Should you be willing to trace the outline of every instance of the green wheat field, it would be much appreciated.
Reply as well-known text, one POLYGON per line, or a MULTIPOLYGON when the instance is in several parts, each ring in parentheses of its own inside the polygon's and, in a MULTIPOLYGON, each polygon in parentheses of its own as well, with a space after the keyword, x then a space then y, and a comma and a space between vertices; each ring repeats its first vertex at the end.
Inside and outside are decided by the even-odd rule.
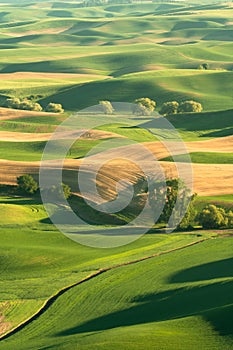
MULTIPOLYGON (((168 115, 167 119, 179 132, 189 151, 195 177, 194 188, 197 195, 194 205, 197 213, 210 204, 223 207, 228 213, 233 206, 233 3, 213 0, 168 1, 80 0, 5 0, 0 3, 0 287, 0 350, 233 350, 233 228, 206 229, 196 222, 194 229, 165 233, 159 225, 134 242, 117 248, 92 248, 74 242, 61 233, 51 222, 38 193, 34 195, 18 193, 16 187, 17 176, 31 174, 38 182, 38 167, 49 136, 69 116, 103 100, 133 103, 136 98, 145 97, 155 100, 158 114, 164 102, 194 100, 202 104, 203 112, 168 115), (61 104, 64 109, 64 113, 39 112, 8 108, 7 102, 10 98, 29 99, 40 104, 44 110, 50 102, 61 104), (208 64, 208 69, 201 69, 202 64, 208 64)), ((71 166, 75 161, 80 162, 92 148, 98 146, 93 155, 98 158, 105 149, 103 140, 113 140, 117 137, 126 138, 150 147, 156 155, 158 140, 156 132, 166 139, 166 134, 150 126, 151 116, 136 118, 96 115, 105 125, 95 128, 93 135, 75 142, 66 158, 70 165, 67 170, 66 181, 74 193, 74 170, 71 166)), ((83 199, 76 192, 69 201, 79 214, 91 223, 89 234, 103 233, 114 224, 127 224, 139 209, 135 205, 124 211, 109 216, 89 210, 83 199)), ((110 189, 115 188, 117 177, 115 168, 103 169, 100 192, 110 200, 110 189)), ((162 152, 158 159, 164 167, 173 167, 174 162, 171 156, 162 152)), ((88 129, 93 117, 81 112, 79 122, 88 129)), ((133 179, 137 178, 137 173, 119 164, 123 175, 133 179)), ((176 162, 186 162, 183 152, 176 157, 176 162)))

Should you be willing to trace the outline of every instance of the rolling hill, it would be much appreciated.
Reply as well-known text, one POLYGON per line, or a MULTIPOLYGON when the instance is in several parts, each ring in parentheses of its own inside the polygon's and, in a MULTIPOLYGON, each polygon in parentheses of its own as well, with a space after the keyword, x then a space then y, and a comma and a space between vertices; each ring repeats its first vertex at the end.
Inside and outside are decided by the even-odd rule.
MULTIPOLYGON (((2 350, 76 349, 119 350, 213 350, 231 349, 233 332, 232 319, 232 228, 203 230, 197 220, 193 230, 166 234, 162 224, 153 225, 147 233, 132 243, 114 248, 97 248, 106 236, 114 241, 130 234, 127 225, 141 209, 142 196, 137 196, 125 209, 112 213, 94 210, 86 201, 98 207, 103 199, 111 203, 120 194, 128 193, 129 184, 136 186, 143 175, 155 174, 152 156, 167 178, 178 177, 177 168, 187 171, 187 158, 184 154, 184 148, 190 153, 190 167, 193 178, 193 191, 198 194, 194 206, 198 213, 208 204, 220 205, 228 212, 232 209, 233 139, 232 135, 233 41, 232 2, 190 1, 152 1, 123 3, 113 0, 102 2, 88 0, 84 3, 74 0, 59 1, 51 0, 9 0, 0 4, 0 257, 1 267, 0 296, 0 346, 2 350), (65 236, 52 223, 38 193, 32 195, 16 191, 17 176, 30 173, 37 181, 45 146, 58 126, 78 110, 77 119, 57 136, 58 144, 52 155, 54 171, 59 163, 60 153, 78 129, 86 132, 79 141, 75 141, 65 158, 62 181, 71 186, 74 195, 68 200, 72 208, 87 223, 79 226, 76 235, 93 243, 88 246, 73 242, 72 234, 65 236), (117 102, 131 103, 139 97, 148 97, 157 101, 155 112, 150 116, 134 116, 127 112, 109 115, 83 110, 104 100, 110 100, 117 111, 117 102), (204 106, 201 113, 182 113, 166 116, 165 120, 171 124, 181 137, 174 147, 174 132, 161 126, 159 113, 163 102, 172 101, 196 100, 204 106), (11 109, 6 107, 9 97, 26 98, 41 104, 44 109, 50 102, 61 103, 66 111, 62 114, 11 109), (82 194, 77 179, 78 172, 84 176, 87 190, 82 194), (140 164, 144 164, 148 173, 142 174, 140 164), (93 182, 98 192, 93 193, 93 182), (143 147, 147 155, 140 151, 143 147), (111 159, 105 162, 106 155, 111 159)), ((145 225, 147 217, 134 228, 134 235, 145 225)))

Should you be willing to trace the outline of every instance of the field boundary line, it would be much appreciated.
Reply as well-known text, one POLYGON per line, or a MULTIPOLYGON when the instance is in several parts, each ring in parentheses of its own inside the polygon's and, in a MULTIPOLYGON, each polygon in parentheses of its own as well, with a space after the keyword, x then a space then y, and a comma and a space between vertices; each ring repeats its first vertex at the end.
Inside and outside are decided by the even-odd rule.
POLYGON ((106 272, 119 268, 131 265, 163 255, 167 254, 187 248, 204 242, 208 240, 213 239, 212 237, 207 237, 200 240, 192 242, 182 246, 152 254, 153 255, 146 256, 130 261, 110 266, 111 267, 102 268, 78 281, 62 288, 45 301, 41 307, 30 317, 19 324, 14 328, 7 333, 0 336, 0 341, 4 340, 17 333, 28 325, 34 321, 47 311, 52 304, 62 295, 66 292, 75 287, 89 281, 89 280, 93 279, 106 272))

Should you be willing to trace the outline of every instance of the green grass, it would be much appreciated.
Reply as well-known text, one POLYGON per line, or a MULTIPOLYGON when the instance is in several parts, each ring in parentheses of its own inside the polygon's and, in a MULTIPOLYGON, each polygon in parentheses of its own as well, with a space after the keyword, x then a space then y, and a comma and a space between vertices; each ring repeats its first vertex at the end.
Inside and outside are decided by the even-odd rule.
MULTIPOLYGON (((224 153, 204 152, 193 152, 195 153, 190 153, 190 156, 192 163, 211 164, 233 164, 233 154, 229 153, 224 153)), ((187 155, 181 155, 176 155, 175 157, 175 161, 178 162, 187 162, 187 155)), ((163 161, 174 161, 172 157, 167 157, 163 159, 161 160, 163 161)))
POLYGON ((233 210, 233 204, 232 206, 233 200, 233 194, 225 194, 227 195, 209 196, 198 196, 195 202, 195 206, 197 211, 201 211, 205 206, 209 204, 213 204, 217 206, 223 207, 227 210, 233 210))
POLYGON ((117 124, 108 124, 98 128, 99 130, 103 130, 107 131, 112 132, 125 137, 131 140, 133 140, 138 142, 142 142, 157 141, 156 137, 147 130, 141 128, 133 125, 116 123, 117 124))
MULTIPOLYGON (((19 161, 39 161, 41 158, 45 147, 47 142, 46 141, 28 142, 14 142, 12 148, 12 142, 2 141, 0 144, 0 158, 5 159, 19 161)), ((100 142, 97 140, 77 140, 68 153, 67 158, 80 158, 85 156, 88 151, 100 142)), ((57 159, 60 155, 62 151, 62 147, 64 146, 65 142, 60 141, 56 143, 56 148, 51 153, 51 159, 57 159), (61 148, 59 151, 59 146, 61 148)), ((102 149, 100 148, 97 150, 99 151, 102 149)))
MULTIPOLYGON (((53 94, 46 98, 41 100, 42 104, 46 104, 51 99, 56 102, 60 101, 67 109, 75 110, 96 104, 101 100, 107 99, 111 101, 120 102, 132 102, 137 98, 145 94, 149 97, 156 100, 159 108, 163 102, 174 100, 180 101, 193 99, 202 103, 205 111, 220 110, 224 104, 225 109, 232 109, 232 98, 230 93, 232 84, 232 72, 220 72, 212 71, 207 73, 196 70, 190 71, 174 69, 171 73, 165 71, 161 74, 156 72, 144 72, 136 74, 127 75, 123 77, 95 82, 91 82, 87 84, 72 86, 64 91, 53 94), (86 100, 88 95, 88 101, 86 100)), ((132 62, 138 62, 137 55, 132 54, 131 63, 125 63, 122 59, 122 67, 126 65, 130 67, 129 69, 134 69, 132 62)), ((98 58, 93 58, 96 66, 98 63, 98 58)), ((145 54, 145 60, 148 56, 145 52, 139 55, 145 54)), ((136 70, 139 70, 141 66, 137 66, 136 70)), ((172 57, 175 54, 171 52, 172 57)), ((117 57, 114 55, 117 63, 117 57)))
MULTIPOLYGON (((113 249, 95 249, 77 244, 60 233, 50 222, 42 204, 37 199, 2 196, 0 200, 0 261, 1 265, 0 298, 0 313, 4 318, 1 322, 9 322, 12 328, 36 312, 43 302, 60 289, 100 269, 176 248, 204 238, 211 238, 203 243, 132 265, 112 270, 70 290, 56 300, 46 312, 26 328, 1 343, 1 350, 58 349, 137 350, 230 349, 232 342, 232 238, 215 232, 195 231, 187 233, 159 234, 151 233, 128 245, 113 249)), ((27 132, 51 132, 69 115, 69 111, 76 111, 104 100, 132 102, 136 98, 146 96, 157 100, 157 112, 164 101, 192 99, 202 102, 204 113, 175 115, 167 118, 181 134, 185 141, 202 140, 232 135, 232 25, 228 24, 232 14, 229 4, 214 4, 210 1, 189 3, 116 4, 76 9, 74 2, 42 1, 32 4, 9 0, 7 5, 1 6, 0 17, 0 73, 29 72, 66 73, 80 73, 84 75, 74 78, 69 77, 0 79, 1 104, 9 96, 27 97, 31 95, 39 95, 38 100, 44 107, 49 101, 62 103, 67 111, 65 115, 31 117, 1 121, 0 130, 27 132), (211 69, 201 72, 196 67, 207 62, 211 69)), ((113 116, 79 115, 78 125, 83 128, 102 123, 101 129, 113 132, 139 142, 156 140, 154 133, 169 139, 167 130, 154 129, 152 118, 134 118, 113 116)), ((0 142, 0 158, 12 160, 29 161, 40 160, 46 142, 0 142)), ((232 155, 223 153, 191 153, 192 162, 232 164, 232 155)), ((98 151, 105 150, 104 143, 96 140, 82 140, 74 145, 68 157, 77 158, 82 157, 92 148, 98 145, 98 151)), ((232 195, 198 197, 195 204, 198 210, 210 202, 230 209, 232 205, 232 195)), ((90 228, 93 239, 97 239, 96 232, 105 232, 107 226, 101 225, 102 216, 98 215, 99 225, 90 228)), ((80 212, 87 210, 78 200, 76 204, 80 212)), ((85 231, 85 227, 80 227, 80 231, 85 231)))
POLYGON ((177 130, 185 141, 199 140, 218 137, 228 136, 232 135, 232 125, 231 121, 232 115, 232 110, 225 110, 227 111, 209 112, 205 112, 192 114, 192 113, 180 115, 176 115, 168 117, 168 119, 177 130))
POLYGON ((209 196, 201 197, 200 195, 199 199, 203 199, 207 201, 214 201, 218 202, 231 203, 232 205, 233 199, 233 194, 228 194, 224 195, 214 196, 209 196))
POLYGON ((4 121, 5 122, 0 122, 0 130, 3 131, 12 131, 16 132, 33 133, 49 133, 54 131, 56 127, 56 125, 52 125, 44 124, 40 122, 39 125, 35 123, 20 122, 4 121))
POLYGON ((14 79, 9 78, 3 80, 0 84, 0 94, 10 97, 12 96, 23 97, 29 97, 32 95, 38 95, 44 98, 67 90, 71 87, 81 85, 90 81, 95 80, 103 79, 102 75, 99 77, 95 75, 82 74, 82 75, 75 77, 74 76, 70 77, 59 77, 59 75, 54 77, 29 77, 14 79))
MULTIPOLYGON (((38 201, 28 198, 21 198, 1 197, 0 211, 1 241, 1 264, 2 268, 1 277, 1 298, 2 314, 15 325, 23 319, 23 311, 25 307, 29 308, 24 316, 32 314, 44 300, 60 288, 73 282, 99 268, 113 264, 120 263, 159 251, 182 245, 193 241, 197 239, 195 234, 179 235, 147 235, 129 246, 125 246, 114 249, 97 249, 81 246, 68 239, 56 230, 51 224, 47 224, 45 220, 47 216, 43 207, 38 201), (31 299, 31 303, 26 302, 31 299), (9 304, 13 307, 8 308, 9 304)), ((98 226, 98 230, 102 229, 104 232, 105 227, 98 226)), ((96 228, 94 225, 91 229, 95 233, 96 228)))
POLYGON ((32 223, 35 221, 41 220, 46 218, 47 216, 43 209, 43 208, 42 204, 41 206, 36 205, 35 207, 30 205, 26 205, 22 206, 16 204, 6 203, 7 204, 1 203, 0 205, 1 209, 1 213, 0 224, 9 225, 13 224, 14 225, 24 225, 32 223), (9 211, 14 213, 14 215, 9 215, 9 211))
MULTIPOLYGON (((230 316, 232 300, 232 280, 231 276, 232 264, 231 253, 232 237, 210 240, 204 243, 133 265, 108 272, 65 293, 40 317, 30 325, 2 343, 2 349, 18 348, 25 349, 49 347, 59 349, 73 349, 77 346, 82 349, 93 349, 93 344, 99 349, 151 349, 161 349, 165 344, 167 349, 182 348, 185 342, 186 349, 207 348, 227 348, 231 345, 230 332, 230 316)), ((3 256, 8 256, 4 261, 4 272, 2 282, 7 293, 2 295, 3 300, 27 299, 32 298, 41 301, 61 286, 76 281, 97 268, 131 260, 141 256, 173 248, 198 239, 195 235, 188 234, 156 235, 147 235, 132 245, 111 250, 98 250, 80 246, 69 240, 54 230, 43 232, 41 226, 33 230, 21 226, 16 237, 13 229, 5 229, 7 234, 3 235, 2 242, 3 256), (14 280, 14 287, 8 278, 9 273, 14 280), (29 290, 33 279, 34 291, 29 290), (30 266, 30 280, 28 273, 30 266)), ((12 319, 19 319, 16 314, 9 312, 12 319)), ((35 310, 38 304, 31 305, 31 311, 35 310)))
POLYGON ((48 127, 51 125, 58 125, 69 115, 65 114, 51 115, 47 114, 49 115, 37 116, 31 116, 29 115, 28 117, 11 119, 12 120, 5 121, 3 122, 9 123, 14 122, 12 123, 22 124, 26 123, 31 124, 40 124, 47 125, 48 127))
MULTIPOLYGON (((156 135, 166 139, 173 138, 173 134, 164 130, 154 128, 154 123, 153 118, 146 117, 144 122, 141 118, 131 118, 127 115, 119 118, 117 116, 85 115, 80 114, 78 117, 78 128, 86 128, 90 125, 101 123, 103 126, 97 128, 99 129, 115 133, 137 142, 156 141, 156 135), (108 124, 111 118, 112 123, 108 124)), ((180 115, 176 115, 168 118, 168 119, 176 129, 184 141, 207 139, 214 137, 231 135, 232 131, 232 110, 226 111, 180 115)), ((0 144, 0 158, 10 160, 27 161, 35 161, 40 160, 47 141, 39 142, 14 142, 12 148, 12 142, 1 141, 0 144)), ((2 122, 0 125, 1 130, 11 130, 26 132, 47 132, 55 130, 55 125, 60 123, 66 118, 66 114, 62 116, 49 116, 20 118, 20 119, 2 122)), ((191 159, 193 163, 218 164, 232 164, 232 153, 195 152, 191 154, 191 159)), ((87 139, 77 141, 72 147, 71 151, 67 154, 69 158, 80 158, 85 156, 87 152, 97 145, 101 141, 87 139)), ((101 142, 98 148, 95 152, 99 152, 105 149, 104 143, 101 142)), ((184 155, 176 155, 176 161, 185 161, 184 155)), ((172 161, 171 156, 162 160, 172 161)), ((56 150, 53 157, 59 154, 59 150, 56 150)), ((115 147, 119 147, 119 142, 117 141, 115 147)))

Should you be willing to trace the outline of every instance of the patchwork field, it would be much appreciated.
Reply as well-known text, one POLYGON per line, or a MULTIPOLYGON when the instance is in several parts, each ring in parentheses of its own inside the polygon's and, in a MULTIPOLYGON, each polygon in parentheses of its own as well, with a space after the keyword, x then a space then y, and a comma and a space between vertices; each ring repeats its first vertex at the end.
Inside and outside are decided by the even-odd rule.
POLYGON ((161 350, 232 349, 233 331, 232 316, 233 307, 232 266, 232 228, 204 229, 198 224, 190 231, 166 233, 159 224, 133 243, 116 248, 93 248, 74 242, 61 233, 51 222, 39 195, 23 194, 16 191, 17 177, 29 173, 37 182, 43 154, 47 143, 60 124, 76 112, 76 122, 64 128, 55 138, 60 140, 52 155, 54 170, 59 166, 61 149, 82 130, 83 136, 73 143, 64 160, 63 180, 72 190, 71 205, 81 217, 88 218, 92 225, 79 227, 80 235, 89 235, 96 241, 110 231, 114 237, 114 223, 121 227, 122 235, 128 236, 126 224, 132 219, 130 210, 107 215, 88 208, 85 199, 99 205, 99 195, 110 203, 121 193, 127 192, 129 183, 136 185, 142 175, 139 164, 144 163, 150 176, 154 166, 150 161, 154 157, 168 179, 177 177, 179 166, 185 173, 189 159, 183 150, 189 152, 193 179, 193 192, 197 193, 194 209, 200 212, 207 204, 220 206, 228 212, 232 210, 233 196, 232 180, 233 176, 233 101, 232 97, 233 79, 233 7, 231 2, 193 1, 122 3, 115 1, 53 1, 8 0, 0 5, 0 231, 1 238, 0 257, 0 348, 4 350, 74 349, 123 350, 161 350), (103 101, 132 103, 139 97, 148 97, 156 101, 155 112, 150 116, 136 116, 125 112, 109 115, 82 110, 103 101), (179 142, 169 128, 160 127, 160 111, 164 102, 194 100, 202 104, 204 111, 196 113, 181 113, 165 116, 180 136, 179 142), (41 104, 42 112, 8 108, 9 98, 25 99, 41 104), (82 196, 77 185, 77 172, 83 173, 87 183, 91 183, 97 166, 101 167, 95 180, 98 192, 94 195, 91 185, 82 196), (62 104, 65 113, 45 112, 47 106, 50 102, 62 104), (134 144, 147 149, 147 157, 134 144))

